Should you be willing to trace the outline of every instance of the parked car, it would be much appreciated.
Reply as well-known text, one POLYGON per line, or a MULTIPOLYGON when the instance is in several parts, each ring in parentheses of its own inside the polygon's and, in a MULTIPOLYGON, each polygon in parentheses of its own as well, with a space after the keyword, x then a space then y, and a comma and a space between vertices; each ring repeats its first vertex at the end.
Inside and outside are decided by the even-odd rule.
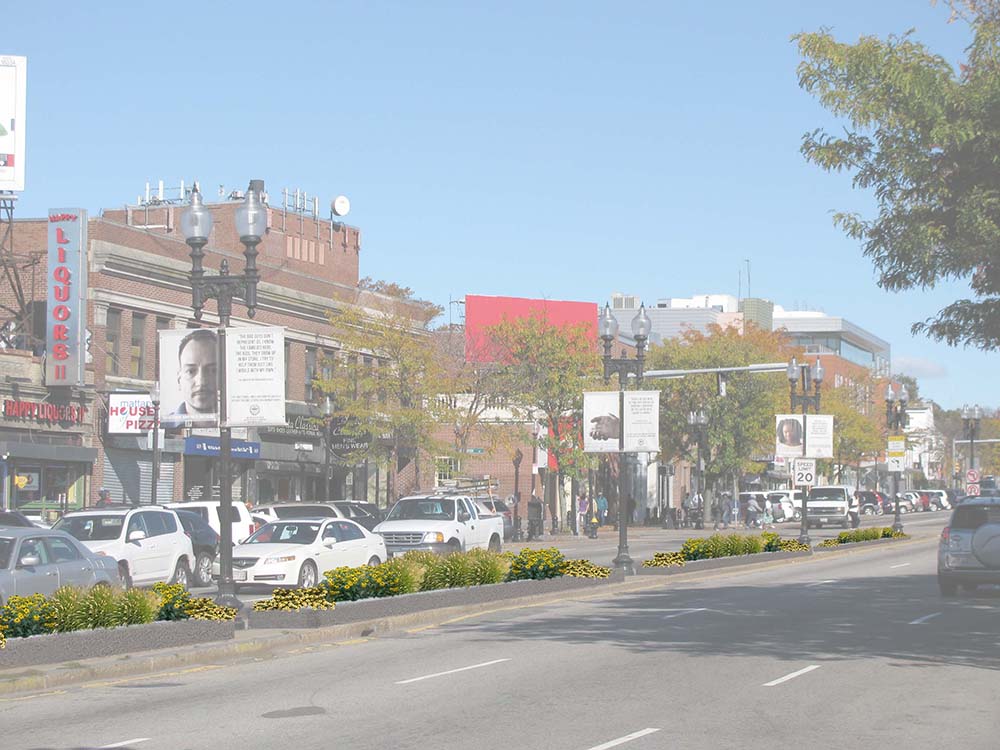
POLYGON ((0 607, 13 595, 25 596, 38 593, 51 596, 60 586, 75 586, 88 589, 98 585, 117 585, 119 581, 118 567, 113 559, 94 554, 68 534, 61 531, 30 527, 0 527, 0 607))
POLYGON ((175 511, 186 535, 191 539, 194 553, 194 563, 192 568, 193 584, 199 586, 210 586, 212 582, 213 564, 217 556, 219 548, 219 535, 204 519, 201 514, 184 509, 176 509, 175 511))
POLYGON ((331 504, 340 511, 343 517, 348 518, 358 523, 370 531, 379 523, 379 517, 375 515, 365 506, 371 505, 346 501, 338 501, 331 504))
POLYGON ((929 497, 932 508, 936 510, 948 510, 952 508, 952 504, 947 492, 944 490, 928 490, 927 493, 929 497))
POLYGON ((478 548, 500 551, 503 537, 503 518, 491 513, 484 515, 472 497, 457 495, 417 495, 400 499, 393 507, 384 521, 374 528, 384 538, 390 556, 413 550, 428 550, 443 554, 478 548))
POLYGON ((346 517, 334 504, 313 503, 287 503, 255 506, 249 510, 252 517, 268 522, 287 519, 302 518, 311 518, 346 517))
POLYGON ((28 517, 21 513, 16 511, 0 511, 0 527, 40 528, 33 523, 28 517))
MULTIPOLYGON (((186 510, 200 515, 217 534, 221 536, 222 530, 222 510, 220 501, 197 501, 165 504, 168 508, 186 510)), ((250 512, 242 502, 234 501, 231 508, 230 517, 232 532, 232 544, 238 544, 256 531, 256 527, 250 512)))
MULTIPOLYGON (((314 517, 282 520, 266 524, 233 550, 233 573, 237 588, 244 585, 286 586, 295 585, 305 588, 315 586, 323 572, 342 566, 377 565, 387 559, 386 547, 381 537, 368 531, 354 521, 337 518, 314 517)), ((217 562, 214 566, 214 575, 219 576, 219 566, 217 562)))
POLYGON ((785 521, 801 521, 801 507, 804 494, 802 490, 775 490, 767 494, 767 498, 773 502, 777 501, 780 502, 785 513, 785 521))
POLYGON ((882 501, 878 493, 872 491, 862 490, 855 493, 857 497, 858 510, 861 515, 882 515, 884 511, 882 501))
POLYGON ((886 504, 887 508, 886 513, 895 514, 895 505, 898 501, 900 514, 913 513, 915 510, 914 499, 905 493, 897 493, 895 500, 891 499, 887 499, 886 504))
POLYGON ((97 555, 108 556, 117 562, 121 577, 127 586, 144 585, 165 581, 188 585, 194 554, 192 542, 185 534, 175 511, 164 507, 127 507, 120 506, 98 508, 65 514, 53 528, 68 533, 97 555))
POLYGON ((510 539, 513 533, 513 518, 511 508, 502 500, 498 498, 481 498, 477 500, 483 507, 491 513, 499 515, 503 518, 503 538, 505 542, 510 539))
POLYGON ((979 584, 1000 584, 1000 496, 988 495, 962 498, 953 511, 948 525, 942 530, 938 550, 938 583, 942 596, 954 596, 959 586, 967 590, 974 590, 979 584))

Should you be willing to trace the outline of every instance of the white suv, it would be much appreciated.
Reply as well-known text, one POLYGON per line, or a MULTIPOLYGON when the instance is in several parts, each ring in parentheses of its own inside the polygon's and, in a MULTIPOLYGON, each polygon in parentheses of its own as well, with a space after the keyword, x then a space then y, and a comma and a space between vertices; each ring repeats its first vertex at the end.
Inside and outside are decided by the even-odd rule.
MULTIPOLYGON (((222 526, 221 521, 222 513, 220 501, 200 501, 169 503, 165 506, 172 509, 186 510, 198 514, 220 537, 222 526)), ((233 501, 230 516, 232 535, 231 541, 233 545, 240 543, 254 533, 256 526, 250 512, 242 502, 233 501)))
POLYGON ((66 514, 54 527, 70 534, 97 555, 112 557, 117 561, 121 576, 126 585, 147 585, 164 581, 188 586, 191 566, 194 559, 192 543, 185 533, 175 512, 169 508, 147 506, 131 507, 111 506, 66 514))

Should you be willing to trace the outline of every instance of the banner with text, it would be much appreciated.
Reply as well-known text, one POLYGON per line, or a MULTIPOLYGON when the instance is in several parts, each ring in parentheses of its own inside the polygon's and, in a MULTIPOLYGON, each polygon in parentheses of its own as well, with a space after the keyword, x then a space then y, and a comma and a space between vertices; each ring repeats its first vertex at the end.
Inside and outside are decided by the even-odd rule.
POLYGON ((230 328, 226 329, 227 411, 226 426, 286 426, 285 409, 285 386, 284 331, 282 327, 255 327, 251 328, 230 328))
POLYGON ((624 451, 652 453, 659 451, 659 402, 660 390, 652 391, 629 391, 625 392, 624 409, 624 451))

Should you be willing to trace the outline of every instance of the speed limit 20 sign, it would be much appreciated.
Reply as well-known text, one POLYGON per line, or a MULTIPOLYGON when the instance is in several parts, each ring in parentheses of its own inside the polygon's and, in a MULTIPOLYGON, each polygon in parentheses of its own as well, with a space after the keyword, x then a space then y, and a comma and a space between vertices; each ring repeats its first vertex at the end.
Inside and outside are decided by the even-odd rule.
POLYGON ((813 486, 816 478, 816 459, 801 458, 803 459, 795 459, 793 465, 793 484, 796 486, 813 486))

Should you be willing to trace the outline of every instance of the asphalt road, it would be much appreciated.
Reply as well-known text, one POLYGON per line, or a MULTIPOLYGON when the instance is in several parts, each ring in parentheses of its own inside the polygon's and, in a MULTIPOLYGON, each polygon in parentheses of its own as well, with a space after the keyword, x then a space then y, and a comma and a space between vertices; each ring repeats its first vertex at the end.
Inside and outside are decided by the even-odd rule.
POLYGON ((80 686, 0 702, 0 742, 5 750, 131 747, 143 750, 222 748, 439 748, 589 750, 702 747, 713 748, 838 747, 995 749, 1000 735, 998 695, 1000 591, 990 590, 952 600, 941 599, 936 588, 933 527, 916 542, 828 556, 752 571, 725 571, 682 580, 652 581, 650 589, 476 616, 441 626, 351 643, 306 649, 281 657, 80 686))

